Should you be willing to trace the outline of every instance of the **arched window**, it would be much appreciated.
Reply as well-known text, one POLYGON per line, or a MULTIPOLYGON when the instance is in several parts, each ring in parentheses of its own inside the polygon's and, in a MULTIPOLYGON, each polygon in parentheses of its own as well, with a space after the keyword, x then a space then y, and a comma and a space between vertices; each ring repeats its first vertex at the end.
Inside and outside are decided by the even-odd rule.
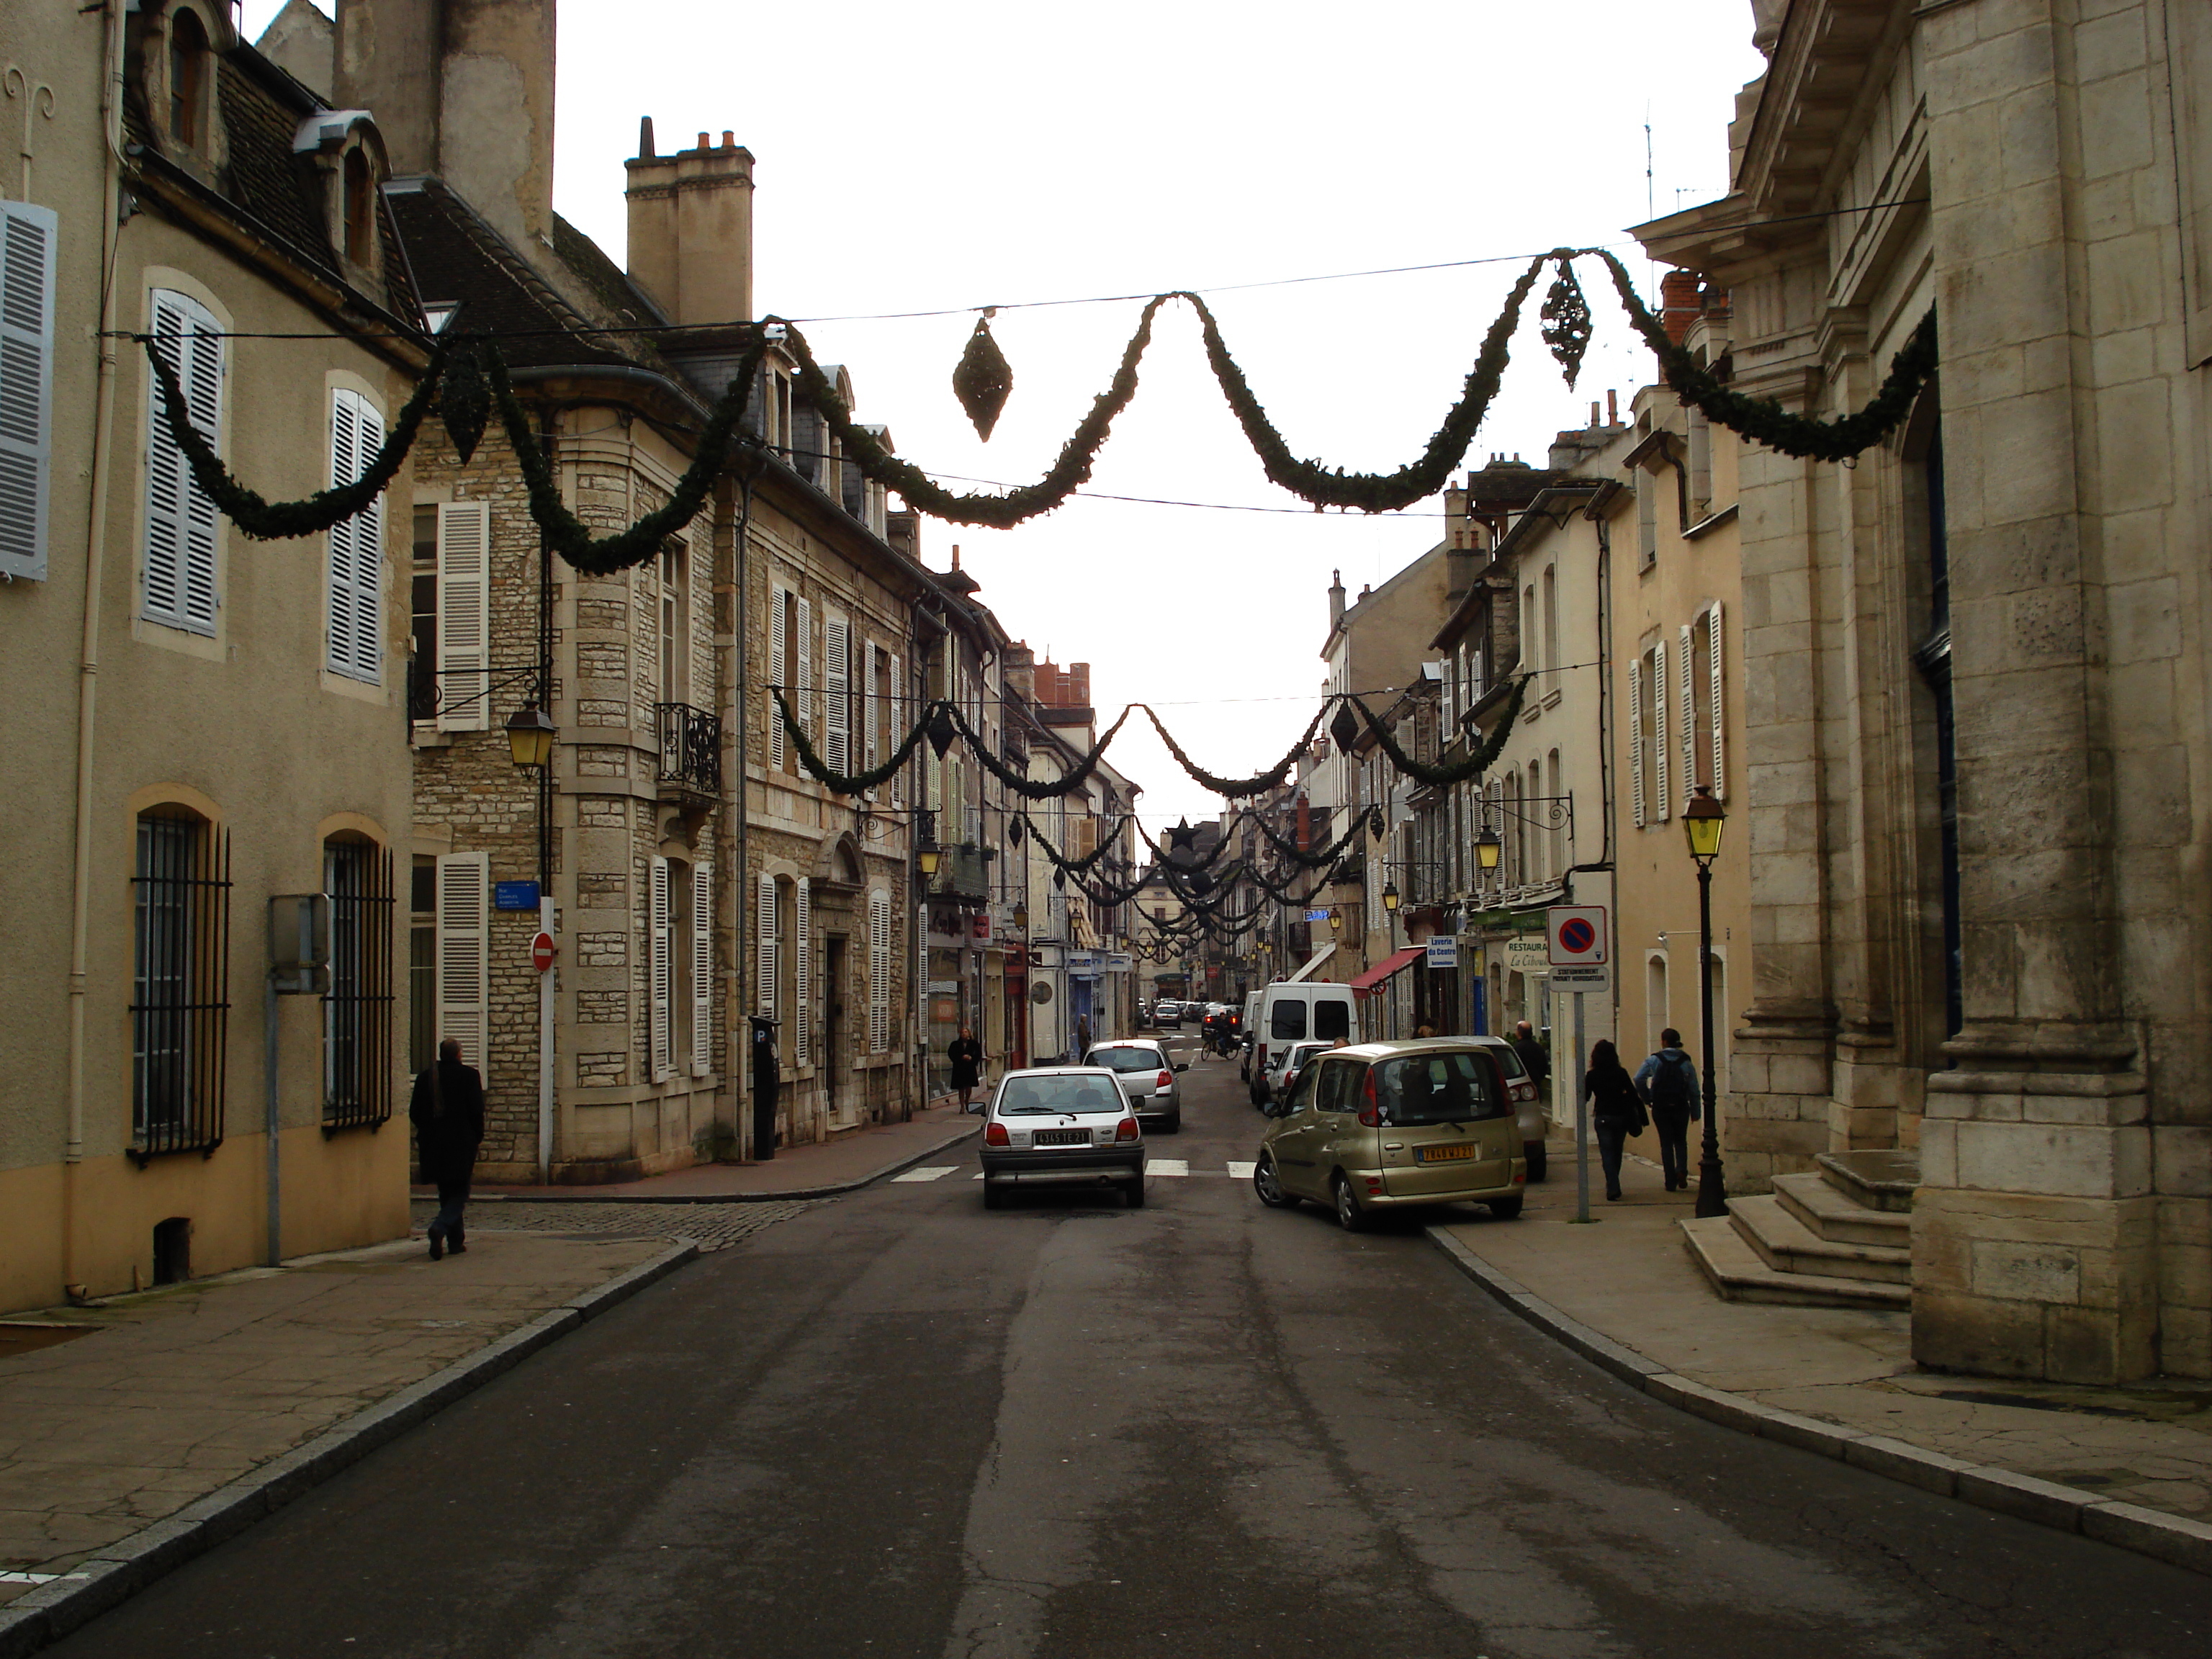
POLYGON ((346 258, 355 264, 365 267, 374 264, 376 217, 376 184, 374 168, 367 154, 357 145, 346 152, 343 163, 344 251, 346 258))
POLYGON ((137 817, 134 879, 132 1034, 132 1156, 141 1160, 163 1152, 212 1151, 222 1139, 227 1024, 229 893, 228 836, 222 830, 185 807, 167 805, 150 808, 137 817))
POLYGON ((170 135, 174 143, 191 149, 202 145, 205 137, 204 115, 209 54, 207 36, 199 18, 189 9, 179 9, 173 16, 169 33, 170 135))
POLYGON ((393 990, 392 913, 394 903, 392 854, 364 836, 350 830, 328 838, 324 844, 325 889, 331 904, 331 963, 329 988, 324 998, 324 1125, 326 1129, 382 1123, 391 1115, 393 990))

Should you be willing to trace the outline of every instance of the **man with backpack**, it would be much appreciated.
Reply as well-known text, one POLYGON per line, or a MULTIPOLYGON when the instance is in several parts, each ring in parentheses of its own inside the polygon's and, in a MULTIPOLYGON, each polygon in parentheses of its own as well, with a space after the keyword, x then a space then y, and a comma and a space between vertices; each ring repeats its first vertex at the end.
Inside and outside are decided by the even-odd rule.
POLYGON ((1657 1134, 1667 1190, 1687 1190, 1686 1127, 1700 1116, 1699 1082, 1696 1067, 1682 1048, 1680 1034, 1670 1027, 1661 1032, 1661 1047, 1645 1060, 1632 1080, 1647 1105, 1657 1134))

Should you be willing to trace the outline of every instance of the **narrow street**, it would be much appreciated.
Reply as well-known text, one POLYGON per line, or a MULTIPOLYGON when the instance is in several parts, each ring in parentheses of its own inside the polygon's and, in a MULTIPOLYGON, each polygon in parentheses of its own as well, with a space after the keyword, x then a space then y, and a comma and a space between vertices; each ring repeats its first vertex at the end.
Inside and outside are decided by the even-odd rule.
POLYGON ((1411 1219, 1352 1237, 1318 1211, 1267 1212, 1227 1166, 1251 1156, 1259 1124, 1228 1061, 1194 1062, 1182 1135, 1155 1137, 1148 1206, 1048 1193, 986 1215, 971 1142, 919 1170, 798 1214, 652 1288, 52 1650, 71 1659, 258 1659, 258 1656, 849 1656, 1387 1655, 1534 1659, 1593 1656, 2177 1656, 2212 1650, 2212 1580, 1949 1501, 1692 1419, 1620 1385, 1501 1311, 1453 1271, 1411 1219))

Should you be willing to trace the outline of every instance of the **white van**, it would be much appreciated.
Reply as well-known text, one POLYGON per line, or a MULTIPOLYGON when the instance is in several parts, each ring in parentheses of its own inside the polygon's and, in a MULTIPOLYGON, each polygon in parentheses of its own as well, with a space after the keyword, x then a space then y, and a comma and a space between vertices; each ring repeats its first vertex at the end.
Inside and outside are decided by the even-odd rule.
POLYGON ((1267 1071, 1271 1054, 1290 1043, 1308 1039, 1356 1044, 1363 1041, 1354 994, 1348 985, 1331 982, 1285 982, 1269 986, 1251 999, 1255 1006, 1246 1022, 1253 1040, 1248 1060, 1249 1097, 1254 1105, 1265 1105, 1268 1097, 1267 1071))

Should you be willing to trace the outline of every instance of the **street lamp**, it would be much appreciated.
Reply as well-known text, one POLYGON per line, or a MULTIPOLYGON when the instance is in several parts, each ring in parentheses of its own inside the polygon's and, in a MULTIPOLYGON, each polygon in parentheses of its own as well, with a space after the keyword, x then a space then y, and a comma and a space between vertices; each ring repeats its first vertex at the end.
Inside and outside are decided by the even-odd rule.
POLYGON ((1689 853, 1698 866, 1700 912, 1700 952, 1699 972, 1703 1050, 1702 1103, 1704 1119, 1698 1186, 1694 1213, 1700 1218, 1728 1214, 1727 1198, 1717 1144, 1711 972, 1711 866, 1721 850, 1725 819, 1723 809, 1706 786, 1696 786, 1683 814, 1689 853))
POLYGON ((1340 932, 1342 926, 1341 908, 1333 906, 1328 912, 1328 922, 1333 933, 1340 932))
POLYGON ((514 765, 525 769, 542 769, 549 765, 558 728, 550 716, 533 703, 519 709, 506 724, 514 765))
POLYGON ((939 871, 941 857, 941 850, 933 841, 916 848, 917 864, 921 873, 926 879, 935 876, 939 871))
POLYGON ((1018 933, 1026 936, 1029 927, 1029 915, 1025 902, 1018 902, 1014 908, 1012 919, 1018 933))
POLYGON ((1401 896, 1394 880, 1387 882, 1381 896, 1385 911, 1395 913, 1400 908, 1401 896))
POLYGON ((1486 874, 1493 872, 1498 868, 1502 854, 1502 841, 1497 831, 1486 824, 1476 835, 1474 843, 1479 868, 1486 874))

